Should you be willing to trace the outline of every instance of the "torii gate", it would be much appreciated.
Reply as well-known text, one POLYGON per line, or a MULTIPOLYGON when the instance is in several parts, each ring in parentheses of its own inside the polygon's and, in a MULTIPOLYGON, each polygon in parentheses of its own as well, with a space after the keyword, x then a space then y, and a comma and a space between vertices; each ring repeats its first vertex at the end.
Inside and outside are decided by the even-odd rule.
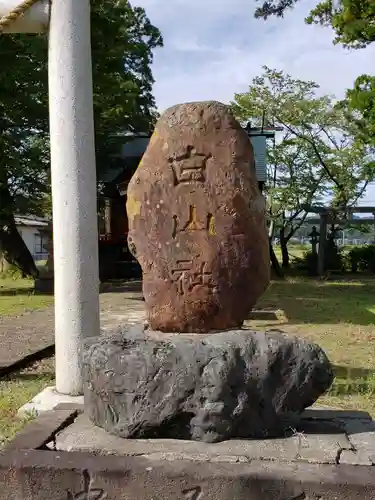
POLYGON ((79 356, 79 349, 83 338, 99 335, 99 297, 96 175, 94 137, 90 21, 90 0, 0 0, 0 37, 7 33, 37 33, 49 30, 49 99, 54 245, 55 288, 56 390, 46 396, 47 401, 42 402, 42 408, 49 409, 67 398, 62 395, 79 396, 82 391, 79 356))

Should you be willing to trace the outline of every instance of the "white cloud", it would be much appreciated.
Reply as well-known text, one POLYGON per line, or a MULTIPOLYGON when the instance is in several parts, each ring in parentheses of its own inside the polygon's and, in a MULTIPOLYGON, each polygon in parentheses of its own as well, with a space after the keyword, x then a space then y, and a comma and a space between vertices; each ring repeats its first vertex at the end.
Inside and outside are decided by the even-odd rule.
MULTIPOLYGON (((286 72, 297 78, 316 81, 321 87, 321 91, 341 98, 359 74, 366 73, 373 74, 373 62, 375 58, 375 45, 359 51, 349 51, 332 43, 333 37, 331 30, 305 24, 304 19, 310 9, 316 5, 317 0, 302 0, 297 8, 287 13, 284 19, 254 20, 253 13, 256 5, 254 0, 134 0, 134 4, 144 7, 151 20, 163 33, 165 47, 156 51, 153 71, 155 79, 154 94, 160 111, 176 103, 199 100, 217 100, 228 103, 236 93, 245 92, 253 77, 261 74, 263 65, 286 72)), ((375 199, 375 186, 370 186, 362 203, 373 203, 375 199)))
POLYGON ((253 77, 261 73, 261 67, 265 65, 288 72, 294 77, 313 80, 320 84, 323 92, 342 96, 346 88, 351 86, 356 76, 365 72, 371 73, 375 54, 374 46, 360 51, 348 51, 339 46, 332 46, 332 31, 316 26, 306 26, 303 20, 309 9, 317 3, 313 0, 304 0, 295 10, 288 13, 284 19, 271 19, 266 22, 253 19, 254 1, 246 0, 135 0, 135 4, 144 7, 152 22, 161 29, 165 43, 165 47, 156 51, 153 72, 156 80, 154 91, 160 110, 179 102, 198 100, 215 99, 227 102, 232 99, 235 93, 245 91, 253 77))

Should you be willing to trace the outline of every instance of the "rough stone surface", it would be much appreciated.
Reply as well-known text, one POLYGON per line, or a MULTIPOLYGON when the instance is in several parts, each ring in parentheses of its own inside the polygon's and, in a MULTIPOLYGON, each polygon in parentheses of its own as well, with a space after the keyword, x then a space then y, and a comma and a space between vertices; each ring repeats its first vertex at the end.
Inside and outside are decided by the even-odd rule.
POLYGON ((281 333, 268 333, 246 330, 218 333, 214 335, 185 337, 175 336, 163 340, 148 336, 141 327, 131 327, 126 331, 99 339, 87 340, 83 350, 83 369, 85 410, 93 423, 118 436, 132 438, 177 438, 215 442, 234 437, 270 437, 284 434, 286 428, 294 424, 292 416, 314 403, 318 397, 330 387, 333 377, 331 366, 323 351, 317 346, 281 333))
MULTIPOLYGON (((87 452, 104 455, 110 455, 141 456, 149 459, 174 461, 179 460, 185 460, 196 462, 250 463, 255 460, 287 462, 330 463, 336 465, 340 450, 350 448, 350 443, 343 431, 331 423, 321 422, 313 428, 302 420, 298 431, 286 433, 286 437, 271 439, 231 440, 218 443, 205 443, 201 442, 169 439, 125 439, 110 435, 105 431, 93 425, 86 415, 80 415, 75 422, 61 431, 55 438, 55 450, 73 452, 71 451, 87 452)), ((368 460, 367 465, 372 465, 368 460)))
POLYGON ((217 102, 180 104, 167 110, 158 123, 148 148, 128 187, 127 209, 129 224, 129 247, 141 265, 143 272, 143 288, 149 323, 153 329, 168 332, 207 332, 241 327, 250 311, 269 284, 269 248, 265 216, 265 201, 259 190, 256 178, 253 151, 249 138, 225 105, 217 102))

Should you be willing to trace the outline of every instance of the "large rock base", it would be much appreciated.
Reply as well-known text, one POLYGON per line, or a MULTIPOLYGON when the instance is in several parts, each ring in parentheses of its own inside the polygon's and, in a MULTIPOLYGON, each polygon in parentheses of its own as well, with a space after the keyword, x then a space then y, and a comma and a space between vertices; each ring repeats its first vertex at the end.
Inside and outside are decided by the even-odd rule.
POLYGON ((112 434, 125 438, 170 438, 211 442, 217 442, 232 438, 258 438, 284 436, 287 429, 296 424, 296 416, 313 403, 329 388, 333 380, 333 374, 330 363, 320 347, 282 333, 258 332, 247 330, 230 331, 206 336, 181 336, 162 337, 152 336, 141 327, 131 327, 126 330, 98 339, 91 339, 85 345, 83 351, 83 367, 85 410, 92 422, 112 434))

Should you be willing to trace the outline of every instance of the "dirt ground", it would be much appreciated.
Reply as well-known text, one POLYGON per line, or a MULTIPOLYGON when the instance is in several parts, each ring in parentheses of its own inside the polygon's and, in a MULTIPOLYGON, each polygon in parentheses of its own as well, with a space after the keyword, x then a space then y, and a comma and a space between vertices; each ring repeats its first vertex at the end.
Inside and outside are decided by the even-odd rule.
MULTIPOLYGON (((30 354, 46 347, 54 343, 54 314, 53 305, 45 309, 27 312, 14 316, 0 316, 0 367, 9 365, 30 354)), ((101 317, 101 328, 106 329, 115 328, 122 324, 143 321, 144 317, 144 303, 142 299, 141 286, 140 282, 131 282, 119 287, 111 286, 100 294, 101 317)))

